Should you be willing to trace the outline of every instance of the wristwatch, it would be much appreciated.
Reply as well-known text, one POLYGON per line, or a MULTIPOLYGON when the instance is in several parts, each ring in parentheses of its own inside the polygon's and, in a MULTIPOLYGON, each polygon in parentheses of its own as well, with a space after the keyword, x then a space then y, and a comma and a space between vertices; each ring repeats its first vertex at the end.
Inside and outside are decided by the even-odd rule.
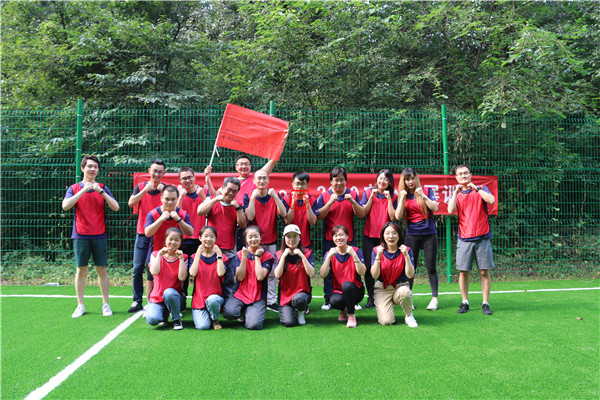
POLYGON ((217 259, 223 259, 223 257, 221 256, 217 256, 217 259))
POLYGON ((478 192, 482 189, 481 188, 480 186, 476 186, 476 190, 475 188, 476 192, 478 192))
POLYGON ((98 193, 100 194, 101 194, 101 195, 105 193, 105 190, 104 189, 100 189, 102 190, 98 193))
POLYGON ((234 210, 238 211, 242 209, 242 207, 240 206, 238 206, 234 208, 236 209, 234 210))

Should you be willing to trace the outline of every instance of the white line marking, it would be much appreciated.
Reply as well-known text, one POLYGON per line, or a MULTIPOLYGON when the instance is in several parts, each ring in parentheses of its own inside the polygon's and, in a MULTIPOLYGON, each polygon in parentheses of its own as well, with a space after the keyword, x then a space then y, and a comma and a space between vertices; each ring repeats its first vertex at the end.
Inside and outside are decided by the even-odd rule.
POLYGON ((143 314, 143 310, 136 313, 136 314, 129 318, 108 334, 100 341, 94 345, 77 359, 52 378, 45 384, 31 392, 24 400, 37 400, 42 399, 63 382, 73 373, 101 350, 113 340, 143 314))
MULTIPOLYGON (((600 287, 592 287, 588 288, 568 288, 546 289, 515 290, 495 291, 491 291, 491 294, 520 293, 539 292, 550 292, 573 291, 578 291, 599 290, 600 287)), ((0 297, 19 297, 42 298, 76 298, 76 295, 50 295, 28 294, 2 294, 0 297)), ((438 295, 460 295, 460 292, 442 292, 438 295)), ((430 296, 430 293, 413 293, 413 296, 430 296)), ((102 295, 92 295, 90 296, 85 296, 85 298, 102 298, 102 295)), ((110 296, 110 298, 129 298, 132 296, 110 296)), ((469 291, 469 294, 481 294, 481 291, 469 291)), ((322 298, 325 296, 311 296, 314 298, 322 298)))

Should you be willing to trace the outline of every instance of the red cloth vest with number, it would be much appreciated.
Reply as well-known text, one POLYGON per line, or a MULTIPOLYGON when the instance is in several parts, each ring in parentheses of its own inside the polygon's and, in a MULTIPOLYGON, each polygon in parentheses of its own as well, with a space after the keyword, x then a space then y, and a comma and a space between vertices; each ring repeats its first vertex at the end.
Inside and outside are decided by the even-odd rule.
MULTIPOLYGON (((311 293, 310 278, 306 272, 302 259, 298 255, 298 261, 295 265, 288 262, 289 256, 286 259, 285 269, 280 279, 279 287, 280 293, 280 305, 285 306, 289 304, 294 296, 300 292, 311 293)), ((304 249, 304 254, 308 260, 312 251, 309 249, 304 249)), ((282 251, 276 251, 276 259, 279 260, 281 256, 282 251)))
MULTIPOLYGON (((101 194, 95 191, 88 192, 81 197, 75 205, 75 224, 76 232, 81 235, 101 235, 106 232, 105 219, 105 212, 104 199, 101 194)), ((74 194, 75 194, 84 189, 78 183, 71 186, 74 194)), ((100 183, 100 187, 103 189, 104 185, 100 183)))
MULTIPOLYGON (((223 295, 222 290, 222 286, 223 278, 218 276, 217 267, 218 260, 215 256, 215 262, 208 264, 199 256, 198 267, 198 271, 195 278, 194 291, 192 299, 192 309, 202 309, 206 307, 206 299, 210 296, 215 294, 221 296, 223 295)), ((223 254, 223 261, 226 265, 228 258, 223 254)), ((197 254, 192 254, 191 258, 194 262, 197 254)))
POLYGON ((235 235, 237 224, 237 212, 233 206, 223 206, 220 202, 216 202, 213 206, 208 215, 208 225, 214 227, 217 231, 217 238, 216 245, 222 249, 233 249, 235 246, 235 235))
MULTIPOLYGON (((258 281, 255 270, 256 256, 254 260, 246 259, 246 273, 244 278, 240 283, 238 289, 233 296, 240 300, 245 304, 251 304, 261 299, 262 293, 262 285, 263 281, 258 281)), ((265 252, 260 258, 261 264, 273 258, 270 252, 265 252)), ((243 259, 242 252, 241 250, 236 253, 240 262, 240 266, 243 259)))
POLYGON ((467 239, 486 235, 490 231, 486 203, 475 190, 470 190, 468 193, 460 192, 457 197, 457 205, 459 224, 459 234, 460 238, 467 239))
MULTIPOLYGON (((344 262, 340 262, 337 258, 337 253, 330 258, 332 276, 333 292, 338 293, 342 293, 342 286, 344 282, 349 281, 355 283, 359 288, 363 286, 360 276, 356 270, 355 263, 352 256, 348 255, 348 259, 344 262)), ((358 247, 353 247, 356 253, 358 251, 358 247)))
MULTIPOLYGON (((178 224, 173 218, 169 217, 169 219, 163 222, 160 226, 157 231, 153 236, 153 249, 157 251, 161 250, 165 245, 165 237, 166 231, 170 228, 175 227, 180 229, 178 224)), ((162 212, 159 207, 152 210, 150 213, 155 221, 161 216, 162 212)), ((183 209, 176 208, 179 217, 185 220, 187 214, 183 209)))
MULTIPOLYGON (((138 220, 136 229, 138 234, 144 235, 145 228, 146 218, 149 212, 153 209, 161 206, 161 192, 159 191, 155 194, 146 193, 138 203, 137 206, 138 220)), ((148 182, 143 182, 138 184, 138 191, 142 191, 145 186, 148 182)))
MULTIPOLYGON (((373 238, 379 238, 381 230, 385 223, 392 221, 390 220, 388 212, 388 200, 385 196, 382 200, 375 195, 373 198, 372 205, 365 223, 364 231, 364 235, 373 238)), ((371 197, 372 189, 368 189, 365 191, 367 200, 371 197)), ((396 201, 397 196, 395 193, 392 198, 392 203, 396 201)))
MULTIPOLYGON (((153 303, 159 303, 163 302, 163 294, 166 289, 172 288, 176 290, 177 292, 182 293, 181 282, 178 277, 179 267, 179 257, 171 261, 165 259, 164 256, 161 256, 160 265, 160 270, 159 274, 155 275, 153 288, 148 300, 153 303)), ((154 257, 158 257, 158 250, 151 253, 154 257)), ((184 254, 183 258, 184 258, 183 262, 187 261, 187 255, 184 254)))
POLYGON ((257 225, 261 230, 261 244, 269 244, 277 241, 276 220, 277 214, 278 212, 276 203, 273 197, 270 196, 266 204, 261 203, 258 199, 255 199, 255 216, 249 225, 257 225))
MULTIPOLYGON (((294 210, 294 214, 293 219, 291 223, 296 225, 300 228, 302 245, 305 248, 311 246, 310 225, 308 221, 306 205, 305 203, 299 204, 301 200, 296 200, 296 204, 294 210)), ((292 195, 287 195, 283 200, 291 207, 293 206, 292 201, 292 195)), ((311 208, 317 200, 314 197, 309 195, 309 202, 311 208)))
MULTIPOLYGON (((394 288, 400 282, 409 280, 405 273, 405 265, 406 261, 403 253, 400 253, 397 258, 392 259, 388 259, 383 253, 380 260, 380 276, 379 280, 381 280, 383 284, 384 288, 391 284, 394 288)), ((407 246, 407 253, 410 249, 407 246)))
POLYGON ((197 195, 196 199, 193 199, 186 194, 183 198, 182 203, 181 209, 185 210, 188 214, 190 218, 191 223, 194 228, 194 232, 192 236, 184 235, 184 239, 199 239, 199 232, 202 227, 206 225, 206 216, 201 216, 197 214, 198 207, 203 201, 201 197, 197 195))
MULTIPOLYGON (((330 210, 325 219, 326 230, 325 235, 326 240, 333 241, 332 230, 336 225, 345 225, 349 232, 348 242, 352 241, 354 238, 354 229, 353 220, 354 212, 351 202, 345 199, 340 201, 337 200, 331 205, 330 210)), ((323 199, 325 205, 327 203, 332 195, 329 191, 325 191, 322 195, 323 199)), ((356 195, 351 190, 349 193, 356 199, 356 195)), ((338 195, 332 194, 336 196, 338 195)))

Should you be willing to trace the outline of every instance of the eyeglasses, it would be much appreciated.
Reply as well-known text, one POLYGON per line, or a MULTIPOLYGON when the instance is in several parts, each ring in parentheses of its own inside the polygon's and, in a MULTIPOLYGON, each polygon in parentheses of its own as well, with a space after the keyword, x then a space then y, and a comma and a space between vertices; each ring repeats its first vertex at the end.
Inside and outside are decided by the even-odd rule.
POLYGON ((194 179, 194 176, 192 175, 188 176, 186 176, 180 177, 180 180, 186 181, 194 179))
POLYGON ((463 172, 459 173, 456 173, 456 176, 467 176, 471 174, 471 172, 463 172))
POLYGON ((248 162, 239 162, 235 165, 240 166, 249 166, 252 165, 248 162))

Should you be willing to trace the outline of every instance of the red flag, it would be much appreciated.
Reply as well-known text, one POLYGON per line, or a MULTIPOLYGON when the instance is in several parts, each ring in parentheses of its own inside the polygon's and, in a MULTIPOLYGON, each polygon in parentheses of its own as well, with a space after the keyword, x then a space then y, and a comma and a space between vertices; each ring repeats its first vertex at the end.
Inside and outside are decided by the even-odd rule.
POLYGON ((227 104, 226 108, 216 142, 216 146, 223 147, 244 152, 249 154, 274 160, 279 160, 284 145, 286 132, 289 128, 289 122, 261 113, 231 104, 227 104))

